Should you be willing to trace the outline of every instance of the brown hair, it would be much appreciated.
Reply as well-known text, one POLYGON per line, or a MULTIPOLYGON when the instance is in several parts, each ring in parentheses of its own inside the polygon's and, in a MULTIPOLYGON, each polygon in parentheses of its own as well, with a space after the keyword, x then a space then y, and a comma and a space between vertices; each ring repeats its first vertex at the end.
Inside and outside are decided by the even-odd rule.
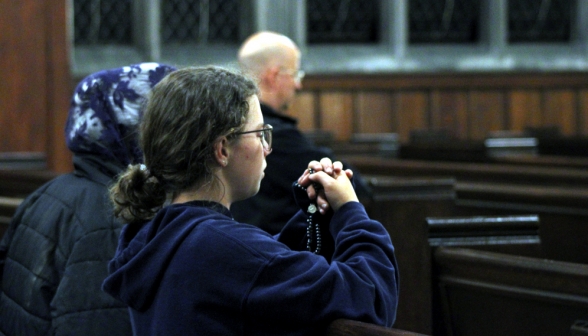
POLYGON ((239 73, 219 67, 188 67, 171 73, 153 88, 140 127, 140 145, 144 155, 145 166, 131 166, 121 176, 110 192, 114 203, 115 215, 128 223, 150 220, 164 204, 169 195, 173 197, 179 193, 213 181, 212 167, 214 141, 219 137, 241 129, 244 125, 249 111, 248 99, 259 92, 253 80, 239 73))

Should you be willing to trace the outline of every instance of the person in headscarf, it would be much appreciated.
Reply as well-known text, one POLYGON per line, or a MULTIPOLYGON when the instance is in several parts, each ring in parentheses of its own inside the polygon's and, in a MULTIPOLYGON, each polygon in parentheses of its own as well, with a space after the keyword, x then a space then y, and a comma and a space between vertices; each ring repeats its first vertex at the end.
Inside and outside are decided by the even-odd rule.
POLYGON ((138 146, 137 129, 143 106, 152 87, 176 68, 156 63, 143 63, 93 73, 79 83, 72 98, 65 133, 67 145, 73 156, 74 171, 55 178, 28 196, 18 208, 0 245, 0 335, 132 335, 127 306, 101 291, 101 283, 107 275, 107 264, 114 255, 122 225, 113 215, 112 205, 108 197, 108 189, 115 179, 128 165, 142 163, 142 153, 138 146))

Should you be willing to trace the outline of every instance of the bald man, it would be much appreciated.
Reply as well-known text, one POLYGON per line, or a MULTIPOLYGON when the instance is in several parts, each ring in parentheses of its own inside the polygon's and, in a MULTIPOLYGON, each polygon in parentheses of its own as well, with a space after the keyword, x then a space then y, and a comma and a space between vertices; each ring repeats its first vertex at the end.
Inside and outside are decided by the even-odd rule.
MULTIPOLYGON (((288 37, 277 33, 264 31, 256 33, 245 40, 238 52, 238 60, 242 69, 258 80, 261 108, 265 123, 273 126, 273 136, 272 153, 266 157, 267 165, 260 189, 257 195, 247 200, 235 203, 231 207, 231 212, 236 220, 256 225, 272 234, 278 233, 288 220, 300 209, 293 198, 292 183, 298 179, 311 160, 319 160, 324 157, 334 157, 328 148, 314 146, 297 128, 297 120, 286 115, 287 110, 294 100, 297 91, 301 89, 304 73, 300 69, 301 53, 295 43, 288 37)), ((358 196, 369 196, 369 190, 357 172, 353 173, 358 196)))

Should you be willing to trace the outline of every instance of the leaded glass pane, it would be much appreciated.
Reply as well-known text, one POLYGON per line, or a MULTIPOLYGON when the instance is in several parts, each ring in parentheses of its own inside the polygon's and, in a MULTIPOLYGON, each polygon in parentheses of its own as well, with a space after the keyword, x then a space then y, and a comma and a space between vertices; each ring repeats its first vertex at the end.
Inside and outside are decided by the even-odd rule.
POLYGON ((130 44, 132 40, 132 29, 131 0, 74 0, 74 42, 76 45, 91 44, 130 44))
POLYGON ((478 42, 479 19, 480 15, 480 0, 409 0, 409 42, 413 44, 422 43, 474 43, 478 42))
POLYGON ((318 43, 379 43, 379 6, 380 4, 378 0, 307 0, 307 36, 309 44, 318 43))
POLYGON ((171 43, 175 42, 184 43, 197 43, 214 42, 237 43, 239 38, 239 20, 240 6, 238 0, 162 0, 162 38, 165 43, 171 43))
POLYGON ((571 29, 572 11, 575 6, 574 0, 508 0, 508 39, 510 43, 525 42, 570 42, 571 29))

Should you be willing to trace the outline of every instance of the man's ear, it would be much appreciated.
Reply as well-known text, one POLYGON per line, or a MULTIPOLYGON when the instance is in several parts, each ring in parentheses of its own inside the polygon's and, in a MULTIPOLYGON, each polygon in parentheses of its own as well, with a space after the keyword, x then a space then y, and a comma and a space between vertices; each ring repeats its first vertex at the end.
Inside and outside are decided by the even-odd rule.
POLYGON ((222 167, 226 167, 228 164, 230 150, 229 146, 229 142, 226 136, 222 136, 224 137, 221 137, 215 142, 214 147, 214 157, 217 163, 222 167))
POLYGON ((270 91, 273 91, 276 86, 277 86, 277 82, 280 69, 278 66, 273 66, 266 68, 266 69, 263 73, 260 79, 261 83, 260 84, 270 91))

